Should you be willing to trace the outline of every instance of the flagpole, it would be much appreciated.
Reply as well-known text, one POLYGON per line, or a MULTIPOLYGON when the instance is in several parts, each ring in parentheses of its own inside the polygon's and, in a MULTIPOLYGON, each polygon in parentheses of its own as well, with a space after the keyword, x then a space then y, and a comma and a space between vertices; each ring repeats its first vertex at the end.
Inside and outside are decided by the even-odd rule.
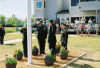
POLYGON ((31 0, 27 0, 27 42, 28 52, 27 50, 28 54, 28 63, 26 64, 30 65, 33 65, 32 60, 32 34, 31 21, 31 0))

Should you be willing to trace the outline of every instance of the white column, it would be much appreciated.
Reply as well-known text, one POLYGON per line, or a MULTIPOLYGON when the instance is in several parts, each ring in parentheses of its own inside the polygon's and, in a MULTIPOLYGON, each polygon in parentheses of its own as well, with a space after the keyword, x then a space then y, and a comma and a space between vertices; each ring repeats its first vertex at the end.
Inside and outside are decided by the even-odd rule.
POLYGON ((81 24, 81 11, 80 8, 81 10, 80 4, 80 0, 79 1, 79 20, 81 24))
POLYGON ((96 23, 98 23, 98 11, 96 9, 96 23))
POLYGON ((32 34, 31 21, 31 0, 27 0, 27 41, 28 53, 28 65, 32 65, 33 64, 32 61, 32 34))

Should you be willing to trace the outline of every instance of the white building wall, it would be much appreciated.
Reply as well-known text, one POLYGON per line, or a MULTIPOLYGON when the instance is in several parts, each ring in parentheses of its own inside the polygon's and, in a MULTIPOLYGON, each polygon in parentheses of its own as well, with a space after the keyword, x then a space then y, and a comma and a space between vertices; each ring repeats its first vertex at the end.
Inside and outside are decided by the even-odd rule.
POLYGON ((43 4, 43 8, 39 9, 36 9, 36 2, 35 4, 36 1, 40 1, 44 2, 46 0, 34 0, 34 5, 35 5, 34 8, 34 17, 37 18, 45 18, 45 9, 43 4))
POLYGON ((70 3, 69 5, 70 1, 71 0, 61 0, 63 1, 62 6, 63 6, 63 10, 69 10, 70 3))
POLYGON ((56 20, 57 7, 57 0, 46 0, 46 12, 45 13, 46 19, 52 19, 56 20))
POLYGON ((62 10, 63 6, 63 0, 57 0, 57 10, 58 12, 62 10))

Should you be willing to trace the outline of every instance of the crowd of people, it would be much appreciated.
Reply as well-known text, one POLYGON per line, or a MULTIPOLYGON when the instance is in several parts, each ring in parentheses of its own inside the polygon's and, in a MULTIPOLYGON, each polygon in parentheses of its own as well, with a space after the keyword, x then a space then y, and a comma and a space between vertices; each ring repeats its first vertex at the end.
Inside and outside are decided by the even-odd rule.
MULTIPOLYGON (((57 40, 56 39, 56 26, 51 18, 50 20, 49 18, 48 23, 49 25, 48 26, 44 24, 43 25, 43 20, 38 21, 38 22, 33 25, 32 26, 32 27, 37 28, 37 37, 40 51, 40 55, 43 54, 45 54, 45 45, 46 41, 45 41, 47 37, 47 33, 48 34, 48 38, 49 48, 51 52, 52 55, 56 54, 56 48, 55 50, 57 40)), ((68 31, 66 23, 63 23, 61 27, 62 28, 61 31, 61 43, 62 47, 64 47, 67 51, 67 45, 68 35, 68 31)), ((27 50, 27 24, 24 24, 24 26, 20 31, 22 34, 23 32, 23 42, 22 40, 23 46, 23 48, 24 52, 23 50, 24 54, 24 57, 28 58, 26 57, 28 57, 27 50)))

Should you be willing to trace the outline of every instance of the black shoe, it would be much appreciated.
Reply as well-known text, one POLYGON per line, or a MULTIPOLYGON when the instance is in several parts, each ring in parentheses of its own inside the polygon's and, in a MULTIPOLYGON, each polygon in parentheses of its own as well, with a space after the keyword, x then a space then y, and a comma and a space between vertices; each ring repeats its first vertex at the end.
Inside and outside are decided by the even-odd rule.
POLYGON ((42 54, 46 54, 44 51, 42 54))
POLYGON ((25 59, 26 58, 28 57, 24 55, 25 59))

